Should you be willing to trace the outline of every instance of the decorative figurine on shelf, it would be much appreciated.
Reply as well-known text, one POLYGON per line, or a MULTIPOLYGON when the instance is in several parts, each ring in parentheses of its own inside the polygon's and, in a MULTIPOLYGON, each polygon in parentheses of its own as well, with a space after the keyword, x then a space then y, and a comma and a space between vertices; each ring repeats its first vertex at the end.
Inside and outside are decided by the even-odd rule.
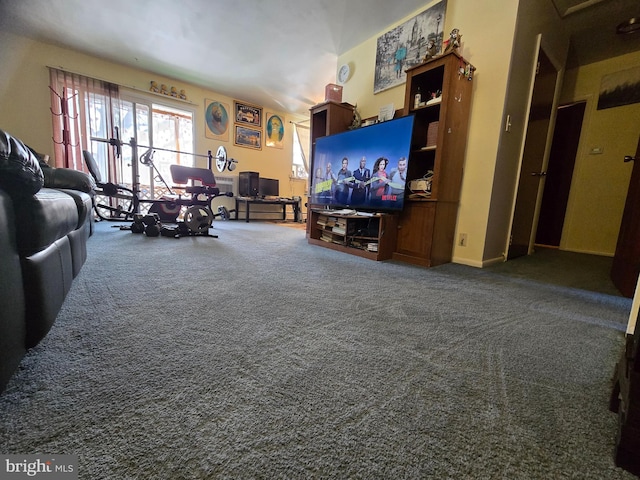
POLYGON ((160 90, 156 81, 150 81, 150 91, 154 93, 159 93, 160 90))
POLYGON ((353 110, 354 114, 353 115, 353 119, 352 123, 349 127, 351 130, 359 128, 362 126, 362 121, 361 116, 357 109, 357 105, 355 105, 353 110))
POLYGON ((445 43, 445 48, 443 53, 448 53, 452 51, 457 51, 461 46, 461 41, 462 35, 459 30, 459 29, 455 28, 450 32, 450 37, 445 43))
POLYGON ((431 105, 436 104, 441 102, 442 98, 442 92, 441 90, 437 90, 435 91, 430 93, 430 98, 426 103, 426 105, 431 105))
POLYGON ((179 94, 179 98, 183 100, 187 100, 187 98, 186 93, 184 89, 182 89, 179 94))
POLYGON ((432 40, 429 40, 427 44, 425 57, 424 57, 423 61, 425 61, 429 60, 433 58, 437 55, 437 50, 435 40, 431 39, 432 40))
POLYGON ((473 80, 473 72, 475 71, 475 67, 474 66, 469 64, 466 69, 465 74, 468 80, 471 81, 473 80))
POLYGON ((159 93, 166 95, 168 95, 168 89, 166 85, 165 84, 161 84, 160 91, 159 93))
POLYGON ((177 88, 172 86, 170 89, 170 96, 178 98, 178 93, 177 88))

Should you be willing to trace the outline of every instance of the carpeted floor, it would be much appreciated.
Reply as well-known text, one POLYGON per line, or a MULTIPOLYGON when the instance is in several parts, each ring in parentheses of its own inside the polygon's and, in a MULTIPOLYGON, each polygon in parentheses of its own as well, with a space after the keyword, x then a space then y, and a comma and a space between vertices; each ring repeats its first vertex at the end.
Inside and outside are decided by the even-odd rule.
POLYGON ((542 282, 555 285, 586 290, 616 296, 622 296, 612 281, 610 275, 613 259, 612 257, 592 255, 558 250, 554 248, 536 247, 534 254, 521 257, 490 267, 491 272, 516 278, 542 282))
POLYGON ((394 262, 374 262, 307 244, 304 230, 262 222, 217 222, 214 230, 220 237, 150 238, 113 229, 103 222, 89 243, 89 257, 48 337, 27 355, 0 400, 0 451, 15 454, 42 453, 79 455, 81 479, 351 478, 374 479, 635 479, 612 463, 618 417, 607 410, 613 368, 621 349, 631 301, 620 296, 526 277, 517 267, 480 269, 451 264, 426 270, 394 262))

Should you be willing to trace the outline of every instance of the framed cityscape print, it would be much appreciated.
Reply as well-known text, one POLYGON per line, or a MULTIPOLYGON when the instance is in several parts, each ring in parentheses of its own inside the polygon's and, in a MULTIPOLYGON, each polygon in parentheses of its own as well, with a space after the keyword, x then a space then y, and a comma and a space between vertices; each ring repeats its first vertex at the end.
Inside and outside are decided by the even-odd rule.
POLYGON ((250 126, 258 128, 262 128, 262 108, 250 105, 236 101, 234 101, 235 113, 235 122, 240 124, 244 124, 250 126))
POLYGON ((238 146, 260 150, 262 149, 262 130, 247 127, 240 125, 235 125, 235 131, 234 144, 238 146))
POLYGON ((442 53, 443 32, 447 0, 441 1, 402 24, 384 34, 377 39, 376 55, 374 77, 374 94, 378 93, 406 82, 406 75, 405 70, 423 62, 429 43, 433 41, 436 52, 442 53))
POLYGON ((225 103, 214 100, 205 99, 205 121, 206 125, 205 134, 206 138, 228 141, 229 137, 229 106, 225 103))
POLYGON ((267 112, 265 118, 265 129, 266 133, 265 138, 265 146, 283 149, 284 125, 284 121, 282 117, 273 113, 267 112))

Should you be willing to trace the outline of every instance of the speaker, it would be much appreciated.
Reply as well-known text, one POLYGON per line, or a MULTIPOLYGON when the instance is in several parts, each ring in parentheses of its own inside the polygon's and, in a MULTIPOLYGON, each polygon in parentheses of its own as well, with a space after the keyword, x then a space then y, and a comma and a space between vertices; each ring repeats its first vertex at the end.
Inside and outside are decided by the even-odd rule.
POLYGON ((244 197, 257 197, 259 192, 259 172, 246 172, 239 172, 238 195, 244 197))

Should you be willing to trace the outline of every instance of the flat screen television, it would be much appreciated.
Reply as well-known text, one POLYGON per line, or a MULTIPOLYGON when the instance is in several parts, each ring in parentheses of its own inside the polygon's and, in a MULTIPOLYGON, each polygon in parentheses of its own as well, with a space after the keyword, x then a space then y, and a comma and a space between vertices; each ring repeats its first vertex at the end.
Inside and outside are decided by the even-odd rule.
POLYGON ((259 187, 258 191, 260 196, 270 196, 279 197, 279 179, 274 179, 259 177, 259 187))
POLYGON ((346 208, 365 211, 401 211, 404 204, 406 175, 408 168, 414 117, 406 116, 400 118, 337 134, 316 138, 312 169, 313 174, 311 182, 310 203, 316 205, 325 205, 331 208, 346 208))

